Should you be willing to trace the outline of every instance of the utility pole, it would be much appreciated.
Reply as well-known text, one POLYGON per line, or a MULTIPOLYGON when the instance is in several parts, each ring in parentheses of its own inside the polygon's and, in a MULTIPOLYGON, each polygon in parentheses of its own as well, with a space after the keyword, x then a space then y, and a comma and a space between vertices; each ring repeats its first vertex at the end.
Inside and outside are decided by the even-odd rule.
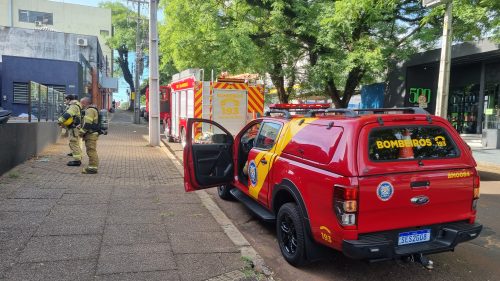
POLYGON ((447 117, 449 90, 450 73, 451 55, 452 31, 452 1, 448 1, 446 4, 446 10, 444 18, 443 28, 442 45, 440 63, 438 85, 438 89, 436 107, 436 115, 440 116, 446 119, 447 117))
POLYGON ((134 124, 140 124, 140 94, 139 90, 140 86, 140 68, 142 57, 141 39, 140 14, 140 9, 141 1, 137 1, 137 14, 136 37, 136 48, 135 61, 136 65, 135 70, 135 80, 134 84, 135 84, 134 107, 134 124))
POLYGON ((158 0, 150 0, 149 11, 150 15, 149 20, 149 96, 150 94, 149 101, 149 142, 151 146, 160 146, 160 121, 159 114, 160 110, 159 105, 159 76, 158 65, 159 61, 158 52, 158 43, 157 20, 157 12, 158 0))

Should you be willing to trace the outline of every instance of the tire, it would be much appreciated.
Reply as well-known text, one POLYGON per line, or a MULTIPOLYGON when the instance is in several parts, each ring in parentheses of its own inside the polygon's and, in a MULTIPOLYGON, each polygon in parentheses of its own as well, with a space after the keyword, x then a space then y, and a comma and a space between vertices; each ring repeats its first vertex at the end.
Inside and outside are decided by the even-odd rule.
POLYGON ((302 216, 298 207, 295 203, 285 203, 279 210, 277 217, 277 222, 276 227, 278 243, 282 254, 286 261, 293 266, 297 267, 306 264, 305 234, 302 216))
POLYGON ((233 201, 234 199, 234 198, 230 192, 230 191, 233 187, 229 185, 222 185, 217 187, 217 191, 220 198, 227 201, 233 201))

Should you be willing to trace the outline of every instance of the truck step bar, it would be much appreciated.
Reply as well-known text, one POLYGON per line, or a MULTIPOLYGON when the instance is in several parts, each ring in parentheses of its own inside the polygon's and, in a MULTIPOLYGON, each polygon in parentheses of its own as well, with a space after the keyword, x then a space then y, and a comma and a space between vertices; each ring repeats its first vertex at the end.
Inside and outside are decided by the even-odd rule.
POLYGON ((249 197, 238 189, 234 188, 230 190, 230 192, 233 196, 235 198, 242 203, 256 215, 263 220, 267 222, 274 222, 276 219, 275 215, 271 212, 259 204, 254 200, 249 197))

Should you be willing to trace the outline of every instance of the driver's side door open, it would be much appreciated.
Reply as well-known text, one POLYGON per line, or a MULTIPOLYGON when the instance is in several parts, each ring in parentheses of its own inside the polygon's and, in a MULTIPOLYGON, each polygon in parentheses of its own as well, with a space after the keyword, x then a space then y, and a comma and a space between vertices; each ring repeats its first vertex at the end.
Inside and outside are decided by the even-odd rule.
POLYGON ((227 130, 217 123, 213 121, 205 119, 191 118, 187 120, 186 133, 186 145, 183 152, 184 166, 184 185, 187 192, 228 184, 232 182, 234 174, 233 151, 234 138, 227 130))

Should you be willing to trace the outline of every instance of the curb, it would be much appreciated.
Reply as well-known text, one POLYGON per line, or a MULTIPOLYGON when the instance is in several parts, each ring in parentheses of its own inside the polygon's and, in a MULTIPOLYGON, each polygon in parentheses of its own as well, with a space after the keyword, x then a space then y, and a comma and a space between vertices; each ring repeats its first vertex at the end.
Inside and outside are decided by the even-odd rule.
MULTIPOLYGON (((273 280, 272 275, 273 274, 269 267, 268 268, 261 256, 256 251, 237 228, 218 206, 206 191, 202 190, 195 192, 199 197, 204 205, 234 244, 240 251, 242 258, 249 258, 252 262, 253 268, 256 272, 264 274, 268 280, 273 280)), ((182 164, 170 147, 161 140, 160 148, 163 150, 172 161, 181 175, 184 175, 184 168, 182 164)))

